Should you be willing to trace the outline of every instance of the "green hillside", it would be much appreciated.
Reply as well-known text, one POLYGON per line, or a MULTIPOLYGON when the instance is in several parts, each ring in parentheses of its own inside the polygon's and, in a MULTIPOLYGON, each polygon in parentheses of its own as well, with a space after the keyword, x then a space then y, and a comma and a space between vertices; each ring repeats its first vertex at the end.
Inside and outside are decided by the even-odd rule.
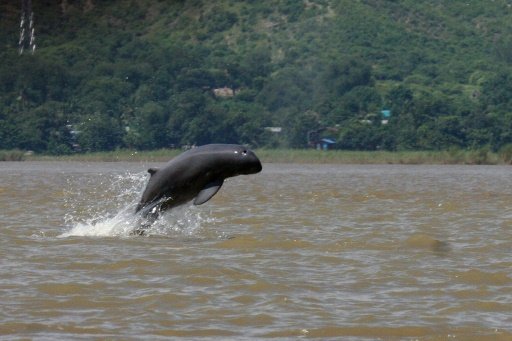
POLYGON ((33 1, 36 50, 31 54, 28 32, 23 39, 24 53, 19 53, 21 1, 5 0, 0 6, 0 149, 19 149, 58 154, 68 153, 78 148, 85 151, 112 150, 118 148, 154 149, 164 147, 217 142, 250 144, 255 147, 306 147, 309 139, 328 137, 336 140, 335 148, 361 150, 434 150, 454 148, 487 148, 497 150, 512 142, 512 3, 504 0, 459 1, 369 0, 303 0, 137 1, 61 0, 33 1), (280 133, 264 127, 282 127, 280 133), (381 110, 389 110, 390 117, 383 117, 381 110))

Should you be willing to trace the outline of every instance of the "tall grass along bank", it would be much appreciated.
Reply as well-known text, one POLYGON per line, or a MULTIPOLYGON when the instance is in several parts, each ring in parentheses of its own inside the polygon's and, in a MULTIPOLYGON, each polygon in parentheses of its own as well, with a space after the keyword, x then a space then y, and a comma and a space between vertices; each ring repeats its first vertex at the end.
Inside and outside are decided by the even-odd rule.
MULTIPOLYGON (((260 149, 255 152, 264 163, 296 163, 373 164, 472 164, 476 165, 485 164, 491 165, 512 163, 512 153, 505 151, 493 152, 485 148, 476 150, 462 150, 456 149, 444 151, 344 151, 338 150, 322 151, 310 149, 260 149)), ((0 161, 20 161, 24 159, 34 161, 51 161, 55 160, 67 161, 102 162, 131 161, 136 162, 144 161, 153 162, 166 162, 183 151, 178 149, 162 149, 150 151, 123 150, 116 151, 74 154, 61 156, 45 155, 25 155, 22 151, 12 152, 0 152, 0 161)))
POLYGON ((23 161, 25 158, 25 152, 24 152, 20 150, 0 150, 0 161, 23 161))

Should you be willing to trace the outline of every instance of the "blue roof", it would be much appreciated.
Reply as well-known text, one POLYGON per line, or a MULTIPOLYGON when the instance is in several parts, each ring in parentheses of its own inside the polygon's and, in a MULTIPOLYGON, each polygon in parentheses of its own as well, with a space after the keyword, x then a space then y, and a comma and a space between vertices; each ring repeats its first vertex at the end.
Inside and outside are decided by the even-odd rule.
POLYGON ((384 117, 389 118, 391 115, 391 110, 381 110, 381 113, 384 117))
POLYGON ((319 141, 329 144, 335 144, 335 141, 332 139, 327 138, 323 138, 319 141))

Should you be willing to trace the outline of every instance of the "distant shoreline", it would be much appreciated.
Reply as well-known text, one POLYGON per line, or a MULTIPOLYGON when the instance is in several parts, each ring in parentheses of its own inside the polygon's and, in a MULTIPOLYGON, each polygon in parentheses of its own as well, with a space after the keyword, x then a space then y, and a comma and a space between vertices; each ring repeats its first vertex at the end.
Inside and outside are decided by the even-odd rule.
MULTIPOLYGON (((492 152, 487 149, 469 150, 461 150, 457 149, 445 151, 399 151, 395 152, 385 151, 350 151, 338 150, 322 151, 310 149, 258 149, 254 151, 264 163, 343 164, 456 164, 479 165, 505 165, 512 164, 512 155, 508 153, 498 153, 492 152)), ((165 162, 183 151, 178 149, 161 149, 149 151, 123 150, 65 155, 60 156, 50 155, 29 154, 21 151, 0 151, 0 161, 71 161, 94 162, 165 162)))

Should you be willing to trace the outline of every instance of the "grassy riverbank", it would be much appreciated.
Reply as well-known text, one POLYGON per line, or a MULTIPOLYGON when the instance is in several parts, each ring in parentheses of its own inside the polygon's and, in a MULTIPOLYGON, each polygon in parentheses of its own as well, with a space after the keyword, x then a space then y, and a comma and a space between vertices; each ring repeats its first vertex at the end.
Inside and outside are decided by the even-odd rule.
POLYGON ((510 159, 506 160, 497 153, 493 153, 486 150, 472 151, 455 150, 453 151, 402 151, 398 152, 380 151, 327 151, 305 150, 260 150, 256 152, 260 158, 265 162, 306 163, 327 163, 350 164, 506 164, 510 163, 510 159))
POLYGON ((0 161, 22 161, 26 159, 26 157, 25 152, 24 152, 20 150, 0 150, 0 161))
MULTIPOLYGON (((457 149, 445 151, 402 151, 398 152, 378 151, 342 151, 338 150, 328 151, 320 151, 309 149, 260 149, 255 152, 264 163, 312 163, 319 164, 323 163, 344 164, 488 164, 492 165, 499 164, 512 164, 512 148, 495 153, 487 149, 471 150, 461 150, 457 149)), ((119 150, 108 152, 87 153, 59 156, 31 154, 26 154, 20 151, 0 151, 0 161, 70 161, 103 162, 129 161, 136 162, 165 162, 183 151, 170 148, 150 151, 119 150)))

